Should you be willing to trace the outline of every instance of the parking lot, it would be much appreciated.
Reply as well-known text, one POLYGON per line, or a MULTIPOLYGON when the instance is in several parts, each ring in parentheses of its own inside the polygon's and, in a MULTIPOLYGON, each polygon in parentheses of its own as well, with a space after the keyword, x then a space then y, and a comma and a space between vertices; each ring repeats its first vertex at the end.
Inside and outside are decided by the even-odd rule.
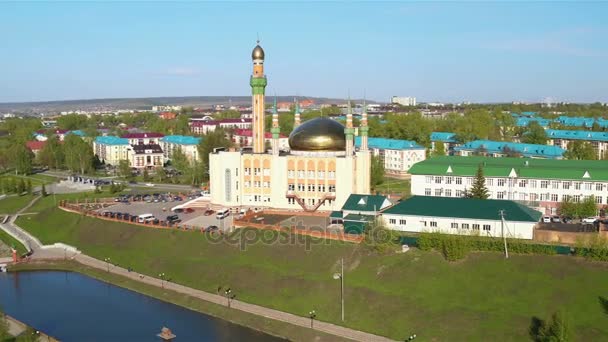
POLYGON ((227 231, 232 227, 232 222, 233 216, 229 216, 221 220, 216 219, 215 213, 208 216, 204 216, 204 210, 197 209, 190 213, 184 212, 177 213, 171 212, 172 208, 183 202, 149 202, 129 202, 125 203, 119 202, 115 204, 99 210, 97 212, 111 212, 128 213, 131 215, 151 214, 158 219, 164 221, 170 215, 177 215, 181 221, 180 225, 193 226, 195 227, 206 228, 210 226, 217 226, 220 230, 227 231))

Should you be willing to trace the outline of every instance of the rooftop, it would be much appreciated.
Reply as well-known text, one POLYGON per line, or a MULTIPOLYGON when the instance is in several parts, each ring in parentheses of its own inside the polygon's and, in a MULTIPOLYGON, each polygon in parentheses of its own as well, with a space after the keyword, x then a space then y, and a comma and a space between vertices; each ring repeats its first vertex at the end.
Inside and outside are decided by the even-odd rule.
POLYGON ((474 157, 442 156, 424 160, 413 165, 408 171, 413 175, 474 176, 480 164, 483 165, 484 175, 488 177, 509 177, 515 172, 515 177, 525 178, 600 181, 608 181, 608 161, 596 160, 569 160, 547 159, 519 158, 504 157, 500 158, 486 157, 474 157))
POLYGON ((538 222, 543 213, 537 211, 516 202, 507 200, 480 199, 445 197, 419 196, 414 196, 383 211, 383 214, 424 216, 429 217, 445 217, 462 218, 486 220, 500 220, 499 211, 504 209, 506 221, 531 222, 538 222))
POLYGON ((132 148, 136 155, 137 154, 142 154, 159 153, 163 153, 163 151, 160 145, 156 144, 148 144, 146 145, 133 145, 132 148))
POLYGON ((110 145, 127 145, 130 143, 127 139, 114 136, 99 136, 95 138, 95 143, 99 144, 110 145))
POLYGON ((562 130, 546 129, 547 139, 558 139, 579 140, 602 141, 608 142, 608 132, 599 132, 580 130, 562 130))
POLYGON ((164 137, 164 135, 160 133, 152 132, 147 132, 143 133, 128 133, 122 136, 124 138, 129 139, 133 139, 152 138, 160 138, 164 137))
POLYGON ((455 151, 462 151, 460 150, 473 151, 483 149, 489 153, 507 153, 510 149, 510 151, 519 153, 525 157, 561 158, 565 152, 565 150, 558 146, 534 144, 516 143, 498 141, 482 140, 476 140, 474 141, 468 142, 458 147, 454 148, 455 151))
POLYGON ((430 140, 433 141, 447 142, 450 143, 456 142, 456 134, 451 132, 432 132, 430 136, 430 140))
MULTIPOLYGON (((368 137, 368 147, 371 148, 395 150, 421 149, 425 148, 421 146, 414 141, 383 138, 372 137, 368 137)), ((360 148, 361 142, 361 137, 357 136, 355 139, 355 146, 360 148)))
MULTIPOLYGON (((253 136, 253 132, 252 129, 235 129, 233 135, 236 136, 251 137, 253 136)), ((265 132, 265 138, 268 139, 272 138, 272 133, 268 132, 265 132)), ((280 133, 280 138, 287 138, 285 135, 281 134, 280 133)))
POLYGON ((387 206, 390 205, 386 196, 376 195, 371 195, 351 194, 348 198, 345 203, 342 207, 342 210, 362 212, 373 212, 378 211, 387 206))
POLYGON ((201 139, 200 137, 186 136, 180 135, 170 135, 162 138, 161 141, 180 145, 197 145, 200 143, 201 139))

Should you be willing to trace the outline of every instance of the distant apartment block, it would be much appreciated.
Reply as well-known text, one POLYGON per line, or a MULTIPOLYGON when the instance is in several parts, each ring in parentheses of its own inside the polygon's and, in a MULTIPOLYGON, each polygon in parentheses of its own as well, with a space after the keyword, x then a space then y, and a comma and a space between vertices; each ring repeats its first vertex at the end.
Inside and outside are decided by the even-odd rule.
MULTIPOLYGON (((378 156, 383 162, 386 175, 394 177, 403 177, 408 174, 409 169, 416 163, 426 159, 426 149, 413 141, 382 138, 368 137, 368 147, 373 156, 378 156)), ((361 146, 361 137, 355 137, 355 147, 358 148, 361 146)))
POLYGON ((130 147, 128 139, 121 138, 113 136, 100 136, 95 138, 93 142, 93 146, 94 152, 102 162, 110 165, 117 166, 121 160, 128 160, 128 148, 130 147))
POLYGON ((176 149, 181 149, 182 153, 184 153, 187 159, 191 162, 196 162, 200 161, 198 149, 198 146, 202 138, 197 137, 178 135, 169 135, 171 136, 166 136, 161 139, 161 145, 163 152, 164 160, 167 161, 172 159, 173 153, 176 149))
POLYGON ((546 133, 548 140, 548 144, 560 147, 564 149, 568 149, 569 144, 575 141, 582 141, 590 143, 596 151, 598 159, 602 159, 605 154, 608 150, 608 132, 581 131, 567 130, 559 130, 547 129, 546 133))
MULTIPOLYGON (((235 129, 231 135, 230 134, 230 139, 237 145, 241 147, 249 147, 253 145, 253 134, 251 129, 235 129)), ((289 149, 288 137, 281 134, 279 137, 279 150, 288 151, 289 149)), ((271 142, 272 138, 272 134, 269 132, 265 132, 265 142, 268 146, 271 142)))
POLYGON ((416 98, 414 97, 405 97, 393 96, 391 99, 391 103, 394 104, 398 104, 404 106, 416 106, 416 98))
POLYGON ((158 105, 160 106, 152 106, 152 111, 159 112, 165 112, 180 111, 182 110, 182 106, 158 105))
POLYGON ((189 124, 191 132, 195 134, 206 134, 209 132, 215 131, 216 128, 229 129, 251 129, 252 123, 252 119, 248 118, 230 119, 214 120, 210 118, 206 120, 191 120, 189 124))
POLYGON ((499 157, 523 157, 549 159, 563 159, 563 156, 566 151, 562 148, 558 146, 518 143, 498 141, 482 140, 475 140, 454 148, 454 155, 461 156, 472 156, 476 155, 480 156, 499 157))
POLYGON ((460 146, 456 138, 456 134, 451 132, 432 132, 430 136, 431 144, 431 148, 433 151, 436 150, 437 144, 439 143, 443 144, 446 155, 452 155, 456 146, 460 146))

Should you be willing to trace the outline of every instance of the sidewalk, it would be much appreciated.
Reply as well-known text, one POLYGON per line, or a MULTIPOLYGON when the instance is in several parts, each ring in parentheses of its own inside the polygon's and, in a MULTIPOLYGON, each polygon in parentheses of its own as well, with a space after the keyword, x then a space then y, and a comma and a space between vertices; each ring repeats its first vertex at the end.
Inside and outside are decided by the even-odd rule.
MULTIPOLYGON (((48 248, 51 246, 43 246, 40 241, 16 225, 14 221, 18 215, 15 215, 9 223, 2 225, 3 229, 13 231, 23 237, 30 245, 34 252, 34 259, 63 259, 67 257, 80 263, 100 270, 108 271, 108 263, 83 254, 67 251, 63 248, 48 248)), ((227 299, 223 296, 198 290, 174 283, 147 276, 140 277, 139 273, 131 272, 121 267, 110 265, 109 269, 111 273, 123 276, 130 279, 158 287, 163 286, 167 289, 213 303, 227 306, 227 299)), ((286 322, 301 327, 310 328, 311 324, 310 318, 296 315, 232 299, 230 307, 234 309, 275 320, 286 322)), ((314 321, 313 326, 315 330, 358 341, 373 342, 393 341, 388 338, 320 321, 314 321)))

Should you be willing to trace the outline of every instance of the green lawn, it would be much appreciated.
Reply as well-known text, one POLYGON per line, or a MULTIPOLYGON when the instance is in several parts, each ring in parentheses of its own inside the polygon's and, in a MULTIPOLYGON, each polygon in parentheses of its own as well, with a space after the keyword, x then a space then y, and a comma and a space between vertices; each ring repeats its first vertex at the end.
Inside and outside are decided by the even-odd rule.
MULTIPOLYGON (((12 247, 16 249, 19 255, 24 255, 27 251, 27 249, 20 242, 4 231, 0 229, 0 241, 1 241, 6 245, 10 247, 12 247)), ((0 219, 2 219, 1 216, 0 219)))
MULTIPOLYGON (((244 250, 226 242, 213 243, 207 235, 189 232, 156 230, 100 220, 64 212, 56 208, 47 208, 38 215, 21 217, 17 223, 40 238, 43 243, 64 242, 76 246, 85 253, 100 259, 110 257, 113 262, 156 277, 161 271, 178 283, 212 292, 219 286, 231 286, 238 299, 304 316, 314 308, 320 320, 340 324, 339 283, 331 277, 338 268, 340 258, 345 258, 346 326, 399 339, 416 333, 421 341, 461 340, 466 341, 516 341, 529 340, 528 331, 533 316, 546 319, 556 310, 565 308, 578 340, 595 341, 608 339, 608 316, 602 310, 597 298, 608 297, 608 264, 587 262, 578 258, 562 256, 531 256, 515 255, 505 261, 499 253, 477 253, 457 263, 446 262, 439 253, 414 250, 404 254, 380 255, 359 245, 328 241, 305 248, 303 244, 254 243, 244 250)), ((260 231, 248 231, 247 238, 260 237, 260 231)), ((266 231, 264 236, 272 237, 279 233, 266 231)))
POLYGON ((402 197, 409 197, 411 193, 411 181, 409 180, 400 179, 388 177, 385 177, 383 183, 375 187, 374 191, 382 193, 391 194, 401 194, 402 197))
POLYGON ((25 195, 21 196, 17 195, 10 195, 1 199, 0 200, 0 214, 14 214, 22 208, 26 206, 29 202, 33 200, 34 197, 31 195, 25 195))

